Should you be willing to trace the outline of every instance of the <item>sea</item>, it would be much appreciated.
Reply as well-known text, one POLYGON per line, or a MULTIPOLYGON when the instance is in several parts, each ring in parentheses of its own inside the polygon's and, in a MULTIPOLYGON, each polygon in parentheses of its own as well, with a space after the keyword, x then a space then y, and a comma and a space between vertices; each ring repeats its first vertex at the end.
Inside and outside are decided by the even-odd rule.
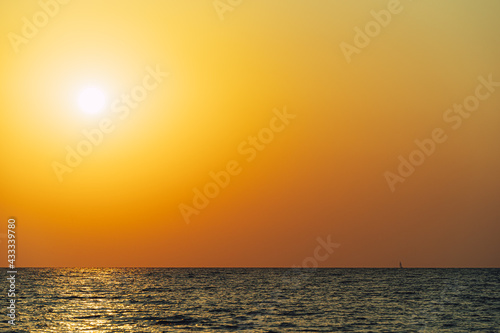
POLYGON ((23 268, 17 270, 16 282, 15 325, 8 324, 8 285, 5 272, 2 284, 1 332, 256 332, 500 332, 500 269, 345 268, 142 268, 23 268))

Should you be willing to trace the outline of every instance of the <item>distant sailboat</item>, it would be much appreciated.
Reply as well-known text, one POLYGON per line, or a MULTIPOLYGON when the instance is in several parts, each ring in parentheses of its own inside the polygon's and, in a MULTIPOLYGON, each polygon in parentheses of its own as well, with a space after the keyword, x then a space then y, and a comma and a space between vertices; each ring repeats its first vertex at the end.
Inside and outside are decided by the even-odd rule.
POLYGON ((403 263, 399 262, 399 268, 403 268, 402 264, 403 263))

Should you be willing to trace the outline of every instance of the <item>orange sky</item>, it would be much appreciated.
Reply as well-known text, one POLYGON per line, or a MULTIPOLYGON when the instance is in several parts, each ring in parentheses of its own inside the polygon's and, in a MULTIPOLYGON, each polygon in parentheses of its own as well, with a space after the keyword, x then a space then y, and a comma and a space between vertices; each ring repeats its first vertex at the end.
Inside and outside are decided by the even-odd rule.
POLYGON ((251 0, 232 7, 227 0, 128 2, 127 1, 0 1, 0 94, 0 142, 1 164, 0 219, 5 222, 0 234, 2 264, 7 264, 7 219, 16 217, 17 266, 300 266, 313 263, 326 267, 394 267, 401 261, 408 267, 500 267, 500 67, 499 2, 491 0, 477 5, 469 1, 400 1, 322 2, 251 0), (106 107, 98 114, 84 114, 78 104, 78 94, 89 85, 98 86, 106 96, 106 107), (340 246, 322 248, 324 242, 340 246))

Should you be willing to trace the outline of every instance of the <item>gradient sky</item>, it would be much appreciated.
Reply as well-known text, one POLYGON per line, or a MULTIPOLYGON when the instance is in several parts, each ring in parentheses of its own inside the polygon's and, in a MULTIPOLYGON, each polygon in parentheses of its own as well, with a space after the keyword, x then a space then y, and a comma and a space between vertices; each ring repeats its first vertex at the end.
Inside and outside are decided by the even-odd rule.
POLYGON ((72 1, 47 8, 54 14, 45 21, 38 1, 0 1, 0 153, 2 157, 0 179, 1 259, 5 267, 7 218, 17 218, 17 266, 49 266, 301 266, 304 260, 314 255, 318 236, 341 245, 318 265, 326 267, 394 267, 401 260, 406 267, 500 267, 500 88, 478 88, 489 96, 455 129, 443 118, 448 109, 475 94, 481 76, 500 83, 500 2, 400 0, 399 10, 348 62, 340 46, 342 42, 355 45, 355 30, 374 20, 371 11, 387 10, 392 1, 351 1, 247 0, 219 15, 211 0, 183 1, 72 1), (114 127, 81 163, 59 181, 53 169, 53 162, 65 163, 67 145, 74 149, 85 138, 81 132, 98 128, 102 119, 108 119, 114 127), (403 183, 397 183, 392 192, 384 173, 397 173, 400 155, 407 159, 417 147, 414 141, 428 139, 436 128, 441 128, 447 137, 403 183), (240 172, 187 224, 178 205, 193 205, 194 191, 213 181, 209 173, 224 170, 230 161, 237 161, 240 172), (112 102, 142 83, 149 66, 170 73, 124 120, 112 108, 112 102), (274 116, 285 109, 294 116, 250 162, 240 149, 250 148, 249 138, 269 126, 274 116), (78 93, 90 85, 99 85, 107 95, 107 108, 98 115, 83 114, 77 103, 78 93), (33 23, 33 15, 43 26, 15 47, 11 33, 23 38, 23 17, 33 23))

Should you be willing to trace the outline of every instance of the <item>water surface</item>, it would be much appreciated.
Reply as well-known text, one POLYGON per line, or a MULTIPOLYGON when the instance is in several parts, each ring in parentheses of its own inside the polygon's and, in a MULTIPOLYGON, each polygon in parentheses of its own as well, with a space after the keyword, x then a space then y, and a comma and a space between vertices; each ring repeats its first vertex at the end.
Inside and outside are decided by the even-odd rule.
MULTIPOLYGON (((18 269, 17 332, 344 332, 500 332, 500 269, 256 269, 212 269, 134 268, 98 269, 18 269)), ((2 306, 2 332, 9 332, 5 300, 2 306)), ((6 295, 7 283, 2 283, 2 293, 6 295)))

